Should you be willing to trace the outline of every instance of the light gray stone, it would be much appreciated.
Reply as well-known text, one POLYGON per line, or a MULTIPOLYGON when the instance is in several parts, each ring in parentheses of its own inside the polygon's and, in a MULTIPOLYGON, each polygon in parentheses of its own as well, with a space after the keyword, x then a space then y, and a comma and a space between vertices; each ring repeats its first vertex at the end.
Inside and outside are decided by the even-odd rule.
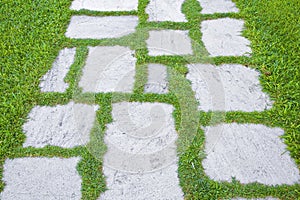
POLYGON ((202 8, 202 9, 201 13, 204 14, 224 13, 232 12, 236 13, 240 11, 236 8, 236 7, 234 3, 230 0, 198 0, 202 8))
POLYGON ((161 103, 154 103, 123 102, 113 104, 112 114, 113 122, 108 124, 104 139, 108 149, 103 159, 104 167, 104 174, 107 178, 107 183, 108 191, 102 194, 100 199, 183 199, 183 194, 179 186, 179 181, 177 175, 177 161, 176 144, 177 134, 175 129, 174 120, 172 117, 173 106, 161 103))
POLYGON ((37 106, 33 108, 29 114, 29 118, 27 122, 23 125, 23 129, 26 135, 26 139, 23 145, 25 147, 31 146, 40 148, 48 145, 57 146, 65 148, 70 148, 81 145, 85 145, 89 140, 90 132, 95 120, 96 110, 100 107, 91 105, 79 104, 72 102, 66 105, 58 105, 54 107, 46 106, 37 106))
POLYGON ((132 92, 134 85, 135 67, 136 59, 134 56, 135 52, 126 47, 116 46, 99 46, 95 47, 89 47, 89 51, 86 63, 83 69, 83 74, 79 83, 79 86, 83 88, 83 92, 132 92))
POLYGON ((166 94, 168 91, 168 82, 167 78, 168 74, 167 75, 167 70, 166 66, 159 64, 149 64, 148 67, 148 81, 146 85, 145 86, 145 92, 148 93, 166 94))
POLYGON ((138 0, 74 0, 70 8, 73 10, 79 10, 84 9, 96 11, 128 11, 137 10, 138 4, 138 0))
POLYGON ((163 21, 182 22, 187 22, 187 21, 184 15, 181 11, 181 9, 182 5, 185 0, 150 0, 150 1, 146 9, 146 13, 150 16, 149 17, 148 21, 159 21, 157 22, 163 21))
POLYGON ((234 177, 243 184, 246 184, 256 182, 268 185, 275 185, 300 183, 300 178, 299 171, 297 167, 286 149, 286 146, 280 138, 284 132, 281 128, 270 128, 263 125, 249 124, 239 124, 233 123, 231 124, 222 124, 215 126, 210 126, 205 128, 205 134, 206 138, 205 145, 205 152, 207 156, 202 163, 206 174, 212 179, 218 181, 224 181, 231 182, 233 176, 234 177))
POLYGON ((70 200, 81 199, 81 178, 76 170, 76 167, 80 159, 79 157, 65 158, 46 158, 40 157, 38 158, 29 157, 25 158, 8 159, 5 161, 4 168, 3 180, 6 185, 3 192, 0 195, 0 199, 7 200, 39 200, 37 199, 50 200, 58 199, 65 200, 70 200))
POLYGON ((277 198, 268 197, 266 198, 259 198, 253 199, 255 198, 249 199, 242 198, 232 199, 233 200, 280 200, 277 198))
POLYGON ((246 112, 261 111, 272 108, 272 102, 267 94, 263 93, 259 80, 259 72, 253 69, 237 64, 224 64, 219 66, 215 66, 210 64, 191 64, 187 66, 189 70, 186 78, 191 81, 193 91, 195 92, 195 96, 199 104, 199 110, 208 111, 244 111, 246 112))
POLYGON ((70 85, 66 83, 65 84, 64 79, 68 72, 70 68, 70 67, 74 62, 76 52, 76 48, 65 48, 59 52, 59 54, 52 66, 52 68, 43 76, 41 80, 40 87, 42 92, 65 92, 66 90, 69 86, 70 85))
POLYGON ((201 22, 201 30, 203 34, 202 39, 206 48, 212 57, 219 56, 249 56, 251 52, 251 48, 249 47, 250 41, 242 36, 241 35, 242 29, 243 31, 244 24, 243 20, 234 19, 226 18, 221 19, 209 20, 201 22))
POLYGON ((108 16, 104 17, 90 16, 72 16, 71 20, 66 33, 67 37, 78 39, 98 39, 113 38, 117 38, 128 35, 135 32, 135 29, 138 24, 138 16, 108 16))
POLYGON ((191 41, 188 35, 188 31, 176 30, 161 30, 159 31, 150 31, 148 40, 146 41, 150 56, 171 55, 180 55, 193 54, 192 48, 191 41))

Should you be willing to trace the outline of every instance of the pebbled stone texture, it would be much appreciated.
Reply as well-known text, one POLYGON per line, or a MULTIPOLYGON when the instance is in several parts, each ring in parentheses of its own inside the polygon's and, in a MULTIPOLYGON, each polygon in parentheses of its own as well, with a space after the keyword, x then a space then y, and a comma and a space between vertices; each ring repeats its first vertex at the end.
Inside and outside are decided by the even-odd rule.
POLYGON ((150 56, 172 55, 180 55, 193 54, 192 48, 191 41, 188 35, 188 31, 174 30, 161 30, 159 31, 150 31, 148 40, 146 41, 150 56))
POLYGON ((146 9, 146 13, 150 16, 149 17, 148 21, 154 21, 159 22, 163 21, 180 22, 187 22, 185 15, 181 12, 181 8, 183 3, 185 0, 150 0, 150 1, 146 9))
POLYGON ((167 70, 166 66, 159 64, 149 64, 148 67, 148 81, 146 85, 145 86, 145 92, 147 93, 151 93, 164 94, 168 93, 168 82, 167 78, 168 74, 167 75, 167 70))
POLYGON ((0 199, 7 200, 35 200, 39 199, 48 200, 58 199, 63 200, 77 200, 81 199, 81 178, 76 170, 76 167, 80 159, 79 157, 63 158, 49 158, 39 157, 35 158, 31 157, 23 158, 7 159, 4 164, 4 169, 3 180, 6 185, 3 192, 0 195, 0 199))
POLYGON ((204 14, 224 13, 232 12, 236 13, 240 11, 236 8, 236 7, 234 3, 230 0, 198 0, 202 8, 202 9, 201 13, 204 14))
POLYGON ((242 20, 227 18, 223 18, 221 19, 209 20, 201 22, 201 31, 203 35, 202 38, 204 44, 211 57, 220 56, 249 56, 251 52, 251 48, 249 47, 250 41, 242 36, 241 35, 244 25, 244 21, 242 20))
POLYGON ((134 56, 135 52, 126 47, 116 46, 100 46, 96 47, 89 47, 89 51, 86 63, 83 69, 83 74, 79 82, 79 86, 83 88, 83 92, 132 92, 134 85, 135 67, 136 59, 134 56))
POLYGON ((173 106, 161 103, 154 103, 122 102, 113 104, 112 114, 113 122, 108 125, 104 140, 108 148, 103 160, 104 164, 104 174, 107 178, 108 191, 102 194, 100 199, 183 199, 183 194, 179 185, 179 181, 177 175, 177 161, 176 144, 177 134, 175 130, 174 121, 172 117, 173 106))
POLYGON ((253 69, 237 64, 224 64, 219 66, 215 66, 210 64, 191 64, 187 66, 189 70, 186 78, 191 81, 193 91, 195 92, 195 96, 199 104, 199 110, 208 111, 243 111, 248 112, 259 111, 263 111, 272 107, 272 103, 269 98, 262 90, 259 80, 259 72, 253 69))
POLYGON ((212 179, 216 181, 224 181, 231 182, 233 176, 234 177, 243 184, 246 184, 256 182, 268 185, 276 185, 300 183, 300 178, 299 171, 297 167, 286 149, 286 146, 280 138, 284 132, 281 128, 270 128, 263 125, 249 124, 239 124, 233 123, 231 124, 222 124, 205 128, 205 134, 206 138, 205 147, 205 152, 207 156, 202 163, 206 174, 212 179))
POLYGON ((33 108, 29 114, 29 118, 27 122, 23 125, 23 129, 26 135, 26 139, 24 145, 22 146, 26 147, 30 146, 40 148, 44 147, 47 145, 57 146, 65 148, 73 148, 73 147, 87 144, 89 140, 91 130, 95 120, 96 113, 95 113, 99 106, 88 105, 71 102, 66 105, 58 105, 54 107, 46 106, 37 106, 33 108))
POLYGON ((138 0, 74 0, 70 8, 73 10, 79 10, 83 9, 97 11, 128 11, 137 10, 138 4, 138 0))
POLYGON ((69 86, 69 84, 64 82, 64 79, 68 72, 71 66, 74 62, 76 52, 76 48, 65 48, 59 52, 59 54, 52 66, 52 70, 51 68, 41 79, 40 87, 42 92, 65 92, 66 90, 69 86))
POLYGON ((117 38, 128 35, 135 32, 135 29, 138 24, 138 16, 108 16, 104 17, 86 16, 72 16, 70 23, 68 27, 65 35, 70 38, 81 39, 98 39, 113 38, 117 38))

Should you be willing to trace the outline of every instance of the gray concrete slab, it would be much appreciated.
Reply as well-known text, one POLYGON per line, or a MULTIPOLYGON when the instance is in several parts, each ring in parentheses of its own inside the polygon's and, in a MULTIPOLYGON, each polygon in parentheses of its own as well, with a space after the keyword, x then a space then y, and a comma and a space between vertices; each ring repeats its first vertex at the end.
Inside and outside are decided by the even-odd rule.
POLYGON ((219 19, 202 21, 201 26, 201 31, 203 35, 202 38, 204 44, 211 57, 220 56, 249 56, 252 51, 250 47, 250 41, 241 35, 242 31, 244 27, 244 21, 242 20, 227 18, 223 18, 219 19))
POLYGON ((188 35, 188 31, 176 30, 161 30, 157 31, 150 31, 149 33, 149 37, 146 41, 150 56, 171 55, 182 55, 193 54, 192 46, 191 41, 188 35))
POLYGON ((74 0, 71 5, 70 9, 75 10, 79 10, 83 9, 97 11, 130 11, 137 10, 138 4, 138 0, 74 0))
POLYGON ((189 71, 186 78, 191 81, 192 88, 195 93, 195 97, 199 103, 198 110, 209 111, 243 111, 248 112, 259 111, 263 111, 272 107, 272 102, 267 94, 262 91, 259 80, 259 72, 253 69, 237 64, 224 64, 219 66, 215 66, 210 64, 187 64, 189 71))
POLYGON ((159 64, 149 64, 148 67, 148 81, 144 89, 145 93, 151 93, 164 94, 168 93, 168 77, 167 70, 166 66, 159 64))
POLYGON ((206 138, 205 143, 205 153, 207 154, 206 158, 202 162, 205 173, 212 179, 218 181, 224 181, 231 182, 233 176, 234 177, 243 184, 256 182, 268 185, 276 185, 300 183, 300 179, 299 170, 287 151, 286 146, 280 138, 285 132, 279 128, 270 128, 263 125, 249 124, 239 124, 233 123, 231 124, 222 124, 215 126, 210 126, 205 128, 205 134, 206 138))
POLYGON ((35 158, 31 157, 23 158, 7 159, 4 164, 3 180, 5 184, 4 190, 0 195, 0 199, 7 200, 52 200, 56 199, 65 200, 77 200, 81 199, 81 178, 77 172, 76 167, 80 159, 79 157, 65 158, 51 158, 39 157, 35 158))
POLYGON ((234 12, 235 13, 239 12, 239 11, 236 7, 234 3, 230 0, 198 0, 202 8, 202 9, 201 13, 204 14, 224 13, 234 12))
POLYGON ((83 74, 79 82, 79 86, 83 89, 83 92, 132 92, 134 85, 135 67, 136 59, 134 56, 135 52, 126 47, 116 46, 98 46, 96 47, 89 47, 89 51, 87 59, 85 65, 83 69, 83 74))
POLYGON ((98 39, 113 38, 117 38, 128 35, 135 32, 135 29, 138 24, 138 16, 107 16, 103 17, 95 16, 72 16, 70 23, 65 34, 68 38, 83 39, 98 39))
POLYGON ((96 116, 96 110, 100 107, 91 105, 79 104, 71 102, 66 105, 58 105, 54 107, 46 106, 37 106, 33 108, 29 114, 27 122, 23 126, 23 130, 26 135, 26 139, 23 145, 25 147, 30 146, 40 148, 44 147, 47 145, 57 146, 65 148, 72 148, 76 146, 84 145, 88 143, 90 136, 90 132, 95 120, 96 116))
POLYGON ((187 22, 185 15, 181 12, 181 8, 183 3, 185 0, 150 0, 150 1, 146 9, 146 12, 149 16, 148 21, 154 21, 159 22, 163 21, 180 22, 187 22))
POLYGON ((69 84, 64 82, 64 79, 68 72, 71 66, 74 62, 76 52, 76 48, 65 48, 59 52, 59 54, 52 66, 52 68, 41 78, 40 87, 42 92, 65 92, 66 90, 69 86, 69 84))

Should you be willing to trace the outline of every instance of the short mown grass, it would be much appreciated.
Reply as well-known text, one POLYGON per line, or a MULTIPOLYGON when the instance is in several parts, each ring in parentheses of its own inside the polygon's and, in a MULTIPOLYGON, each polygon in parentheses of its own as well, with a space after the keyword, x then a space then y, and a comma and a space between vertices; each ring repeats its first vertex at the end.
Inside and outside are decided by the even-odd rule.
MULTIPOLYGON (((176 128, 179 134, 178 151, 180 157, 179 168, 180 183, 187 199, 229 199, 234 197, 255 198, 270 196, 289 200, 299 199, 300 193, 300 185, 267 186, 255 183, 243 185, 233 178, 232 183, 216 182, 210 179, 205 175, 201 162, 204 157, 204 134, 201 127, 212 123, 224 122, 251 123, 262 124, 272 127, 282 127, 285 131, 284 138, 292 157, 300 167, 300 49, 300 2, 296 0, 235 0, 240 13, 205 15, 200 14, 201 8, 197 0, 186 0, 182 9, 188 19, 188 23, 148 23, 145 11, 148 0, 140 0, 138 11, 130 12, 101 12, 81 11, 77 12, 68 10, 72 0, 42 0, 36 1, 2 0, 0 10, 1 57, 0 86, 1 90, 0 103, 0 178, 3 172, 3 164, 7 158, 42 156, 49 157, 64 157, 81 156, 82 160, 78 166, 78 170, 83 179, 82 192, 82 198, 90 200, 97 199, 105 189, 105 180, 102 173, 102 158, 106 148, 103 142, 103 136, 106 124, 111 122, 111 103, 121 101, 160 102, 172 104, 176 109, 174 113, 176 128), (186 64, 198 62, 219 64, 224 63, 239 63, 257 69, 261 72, 260 80, 264 90, 275 102, 273 108, 267 111, 250 113, 238 112, 219 113, 213 112, 206 113, 197 111, 197 103, 194 98, 189 82, 184 78, 187 71, 186 64), (85 147, 78 147, 70 149, 49 146, 41 149, 21 147, 26 137, 21 129, 31 109, 37 105, 49 105, 66 104, 72 100, 78 102, 95 103, 100 105, 100 109, 97 115, 97 122, 91 134, 91 142, 85 147), (78 86, 78 83, 87 53, 87 46, 96 46, 98 45, 118 45, 127 46, 136 51, 137 63, 137 72, 134 93, 126 95, 114 93, 102 94, 83 94, 78 86), (204 20, 222 17, 243 18, 246 28, 243 34, 250 40, 253 53, 251 57, 225 57, 209 58, 201 40, 200 23, 204 20), (64 35, 71 16, 76 14, 97 15, 109 15, 138 14, 140 21, 136 33, 118 39, 90 40, 78 40, 68 39, 64 35), (194 56, 167 56, 151 57, 147 55, 147 50, 145 41, 148 37, 148 31, 158 29, 174 29, 189 30, 190 37, 193 41, 194 56), (39 79, 49 70, 59 51, 65 47, 77 47, 75 62, 66 78, 66 82, 70 83, 70 87, 66 93, 41 93, 39 89, 39 79), (170 77, 170 93, 166 95, 144 94, 143 87, 147 73, 146 68, 147 63, 160 63, 168 66, 170 77)), ((0 182, 0 192, 4 189, 5 184, 0 182)))

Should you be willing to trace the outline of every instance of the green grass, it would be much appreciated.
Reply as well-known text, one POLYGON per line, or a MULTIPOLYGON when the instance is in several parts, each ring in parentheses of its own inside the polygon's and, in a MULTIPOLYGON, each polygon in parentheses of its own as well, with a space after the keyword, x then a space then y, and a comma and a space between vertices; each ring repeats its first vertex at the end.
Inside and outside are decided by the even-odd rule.
MULTIPOLYGON (((0 103, 0 174, 2 174, 4 159, 30 156, 61 157, 82 156, 82 160, 78 166, 78 170, 83 179, 82 190, 83 199, 96 199, 105 189, 105 182, 102 172, 102 158, 106 148, 103 142, 103 134, 107 123, 111 122, 111 103, 120 101, 161 102, 172 104, 176 109, 174 113, 176 128, 179 134, 178 151, 180 156, 179 169, 180 182, 187 199, 228 199, 234 197, 242 197, 253 198, 271 196, 283 199, 299 199, 300 193, 300 185, 285 186, 265 186, 257 183, 244 185, 235 180, 231 183, 220 183, 209 179, 204 173, 201 161, 205 156, 203 152, 204 142, 204 134, 201 126, 219 122, 256 123, 264 124, 271 127, 282 127, 285 131, 284 140, 299 168, 300 164, 300 55, 300 2, 296 0, 274 0, 270 1, 258 0, 234 0, 241 12, 236 14, 201 15, 199 3, 195 0, 186 0, 182 9, 188 19, 188 23, 148 23, 145 11, 148 0, 140 0, 138 12, 97 12, 85 11, 75 12, 69 10, 71 1, 64 0, 38 1, 3 0, 0 7, 1 57, 0 86, 1 90, 0 103), (265 92, 275 101, 273 109, 262 112, 245 113, 241 112, 214 113, 196 112, 197 103, 194 98, 189 82, 184 78, 187 71, 186 64, 195 62, 220 64, 224 63, 240 63, 259 70, 262 74, 260 80, 265 92), (97 113, 97 122, 91 134, 91 142, 85 147, 78 147, 71 149, 65 149, 57 147, 35 148, 21 148, 26 136, 22 133, 22 127, 31 109, 37 105, 49 105, 66 104, 71 100, 78 102, 95 103, 100 105, 100 109, 97 113), (87 53, 87 46, 96 46, 98 45, 117 45, 128 46, 136 51, 137 63, 137 72, 134 93, 127 95, 114 93, 102 94, 83 94, 78 87, 78 83, 87 53), (252 58, 242 57, 225 57, 209 58, 201 40, 200 23, 204 20, 223 17, 244 18, 246 29, 243 34, 250 40, 253 53, 252 58), (73 14, 107 15, 138 14, 140 21, 136 33, 118 39, 90 40, 77 40, 65 38, 64 34, 70 19, 73 14), (147 55, 147 50, 145 41, 148 37, 148 31, 158 29, 174 29, 189 30, 195 56, 167 56, 151 57, 147 55), (39 91, 39 79, 49 70, 59 51, 65 47, 77 47, 75 62, 66 78, 71 87, 64 94, 54 93, 44 94, 39 91), (147 63, 159 63, 167 65, 170 76, 170 95, 143 94, 143 87, 147 73, 146 68, 147 63)), ((0 183, 0 190, 4 189, 4 182, 0 183)))

